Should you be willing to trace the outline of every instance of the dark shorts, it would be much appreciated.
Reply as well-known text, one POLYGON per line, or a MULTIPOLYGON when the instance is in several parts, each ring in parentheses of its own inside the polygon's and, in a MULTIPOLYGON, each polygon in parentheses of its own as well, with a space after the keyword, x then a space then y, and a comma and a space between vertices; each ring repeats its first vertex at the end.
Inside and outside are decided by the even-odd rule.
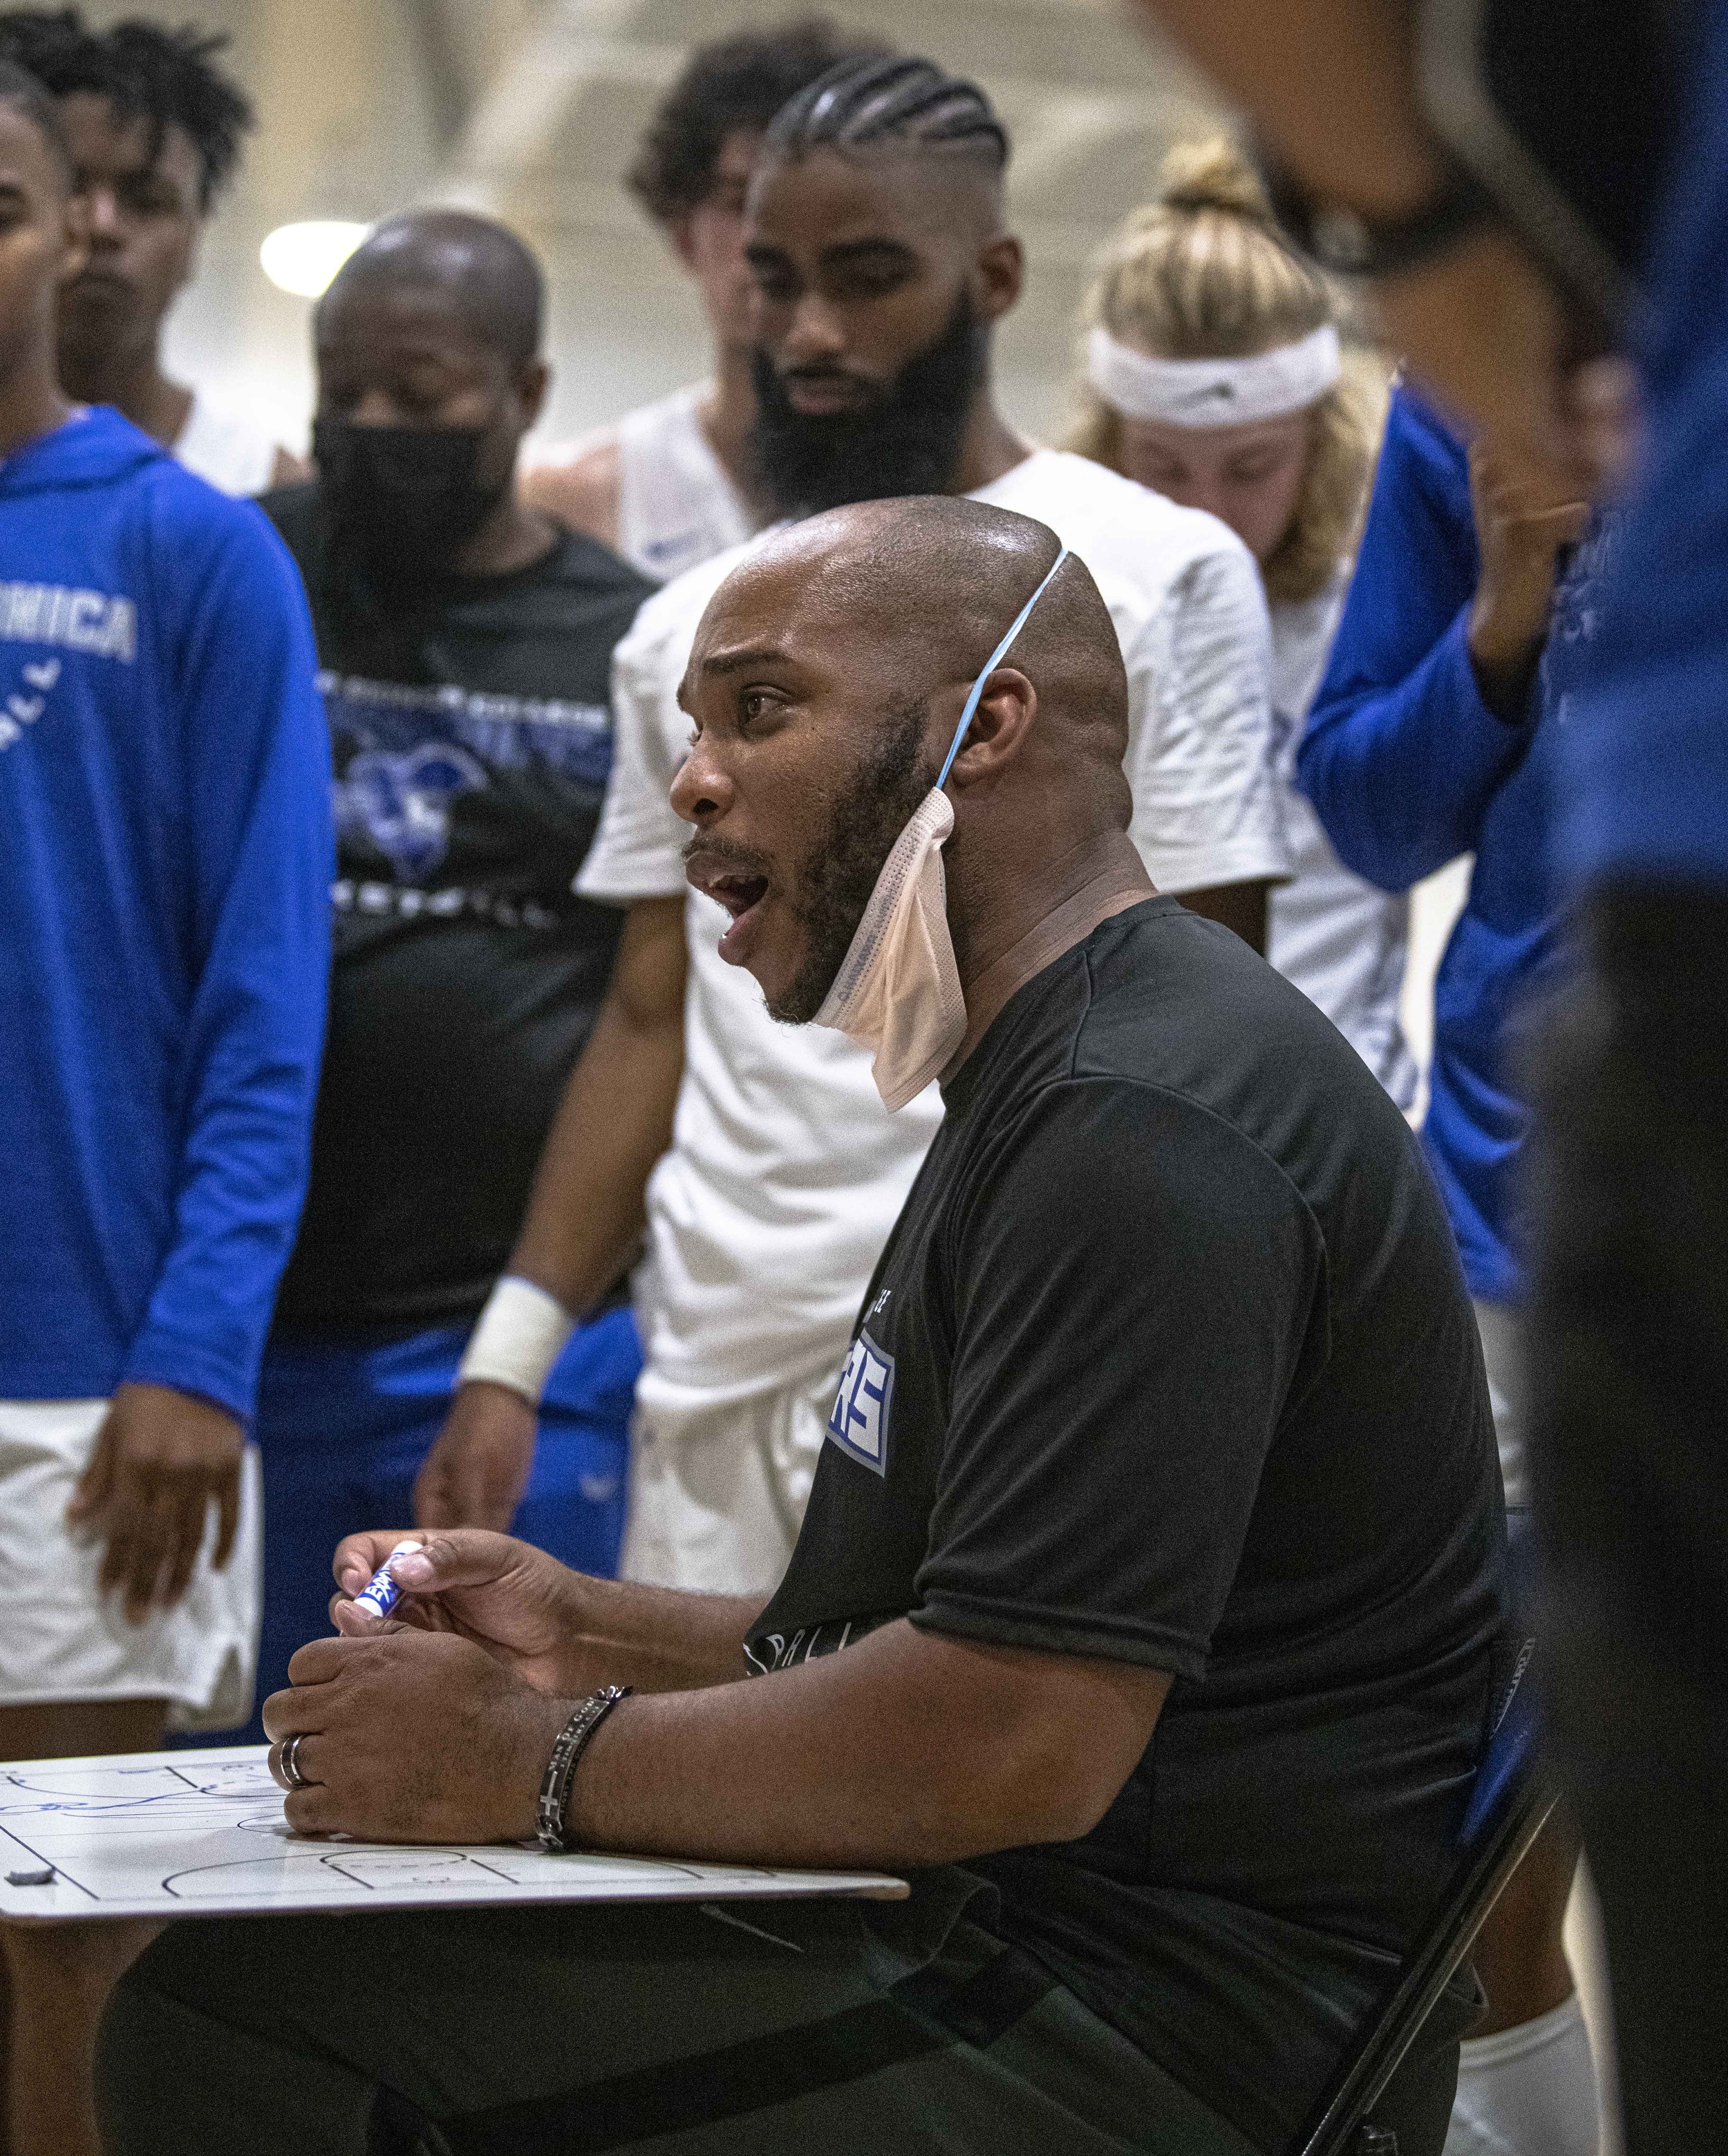
POLYGON ((969 1910, 978 1882, 939 1871, 904 1905, 815 1902, 491 1910, 181 1922, 160 1938, 122 1983, 105 2022, 97 2071, 105 2147, 117 2156, 391 2156, 419 2148, 463 2156, 559 2156, 627 2148, 649 2156, 923 2156, 923 2152, 1088 2156, 1132 2149, 1177 2156, 1254 2156, 1250 2144, 1019 1950, 1003 1948, 969 1910))

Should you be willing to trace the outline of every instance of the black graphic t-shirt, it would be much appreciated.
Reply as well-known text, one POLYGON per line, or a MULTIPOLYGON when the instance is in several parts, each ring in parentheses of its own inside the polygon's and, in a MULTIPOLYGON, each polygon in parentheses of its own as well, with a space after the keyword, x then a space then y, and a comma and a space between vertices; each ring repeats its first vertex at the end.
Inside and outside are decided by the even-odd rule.
POLYGON ((609 657, 652 586, 597 542, 565 532, 550 553, 513 575, 446 579, 414 602, 371 591, 328 546, 315 484, 278 490, 262 501, 299 562, 312 605, 332 742, 338 859, 333 898, 335 964, 308 1204, 277 1307, 285 1330, 352 1331, 456 1319, 476 1312, 506 1260, 520 1222, 542 1142, 605 992, 623 915, 574 896, 570 886, 595 830, 612 757, 609 657))
POLYGON ((1000 1926, 1180 2080, 1268 2149, 1292 2133, 1438 1893, 1481 1743, 1502 1611, 1503 1519, 1489 1410, 1471 1308, 1441 1202, 1400 1112, 1326 1019, 1227 931, 1160 896, 1118 916, 1019 990, 946 1091, 946 1116, 867 1291, 795 1556, 746 1648, 759 1673, 831 1651, 894 1617, 942 1634, 1144 1665, 1175 1678, 1148 1752, 1098 1828, 1079 1842, 1010 1851, 969 1865, 1000 1891, 1000 1926))

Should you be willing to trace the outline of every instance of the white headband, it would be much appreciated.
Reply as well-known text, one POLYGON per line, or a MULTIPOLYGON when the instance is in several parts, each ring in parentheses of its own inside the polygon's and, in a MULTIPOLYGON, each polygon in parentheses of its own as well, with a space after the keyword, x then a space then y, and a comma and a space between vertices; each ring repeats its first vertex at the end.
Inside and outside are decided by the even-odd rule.
POLYGON ((1103 326, 1093 327, 1088 339, 1088 376, 1092 387, 1108 404, 1126 417, 1187 427, 1214 427, 1264 420, 1302 410, 1326 393, 1338 379, 1342 362, 1336 328, 1326 324, 1300 340, 1249 357, 1184 360, 1155 357, 1119 343, 1103 326))

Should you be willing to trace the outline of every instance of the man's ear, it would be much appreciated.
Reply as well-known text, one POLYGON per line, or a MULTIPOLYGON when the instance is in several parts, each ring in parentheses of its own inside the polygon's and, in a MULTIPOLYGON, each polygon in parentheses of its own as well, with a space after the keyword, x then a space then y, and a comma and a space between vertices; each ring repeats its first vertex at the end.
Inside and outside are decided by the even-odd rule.
POLYGON ((664 219, 661 228, 669 245, 682 268, 688 273, 694 273, 696 266, 692 217, 687 212, 664 219))
POLYGON ((89 208, 84 197, 73 192, 65 198, 60 265, 57 282, 64 285, 80 275, 87 264, 90 253, 89 208))
POLYGON ((1022 243, 1012 234, 997 234, 986 239, 980 248, 975 270, 975 305, 980 318, 989 323, 998 320, 1012 309, 1021 295, 1026 270, 1022 243))
POLYGON ((206 225, 205 215, 201 212, 188 237, 176 289, 177 294, 186 290, 196 278, 198 270, 202 245, 206 225))
POLYGON ((1037 691, 1027 676, 1015 668, 1002 665, 987 678, 963 744, 950 772, 950 783, 960 791, 998 776, 1019 754, 1037 711, 1037 691))
POLYGON ((522 417, 522 430, 524 434, 535 424, 543 410, 550 384, 551 369, 543 359, 536 358, 524 363, 517 373, 515 388, 522 417))

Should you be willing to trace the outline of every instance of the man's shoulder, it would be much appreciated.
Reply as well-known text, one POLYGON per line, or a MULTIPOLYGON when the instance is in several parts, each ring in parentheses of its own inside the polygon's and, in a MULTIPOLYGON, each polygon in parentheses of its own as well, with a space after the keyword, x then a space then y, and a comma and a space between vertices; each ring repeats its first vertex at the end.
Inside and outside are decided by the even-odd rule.
POLYGON ((558 523, 558 543, 542 566, 543 581, 549 587, 563 588, 584 599, 614 599, 628 605, 633 615, 660 588, 610 547, 585 531, 558 523))
POLYGON ((626 411, 619 418, 593 427, 548 449, 528 467, 524 476, 536 485, 552 485, 566 477, 579 485, 609 484, 615 489, 625 448, 689 424, 690 415, 709 387, 705 382, 687 385, 626 411))
POLYGON ((609 544, 617 535, 622 451, 617 427, 612 426, 588 434, 524 470, 517 485, 523 501, 566 526, 609 544))
POLYGON ((687 434, 693 424, 692 415, 707 385, 691 383, 643 405, 550 451, 524 471, 520 484, 522 500, 563 523, 612 545, 618 541, 626 459, 649 452, 667 435, 687 434))
POLYGON ((166 453, 136 469, 131 481, 135 501, 150 535, 157 567, 157 589, 165 596, 178 586, 193 594, 203 589, 202 578, 218 571, 260 588, 290 589, 296 582, 280 534, 257 501, 229 496, 166 453))
POLYGON ((1211 557, 1252 567, 1252 557, 1238 536, 1221 520, 1206 511, 1184 506, 1087 458, 1066 451, 1040 449, 983 494, 985 497, 1047 523, 1094 570, 1163 592, 1189 565, 1211 557))
POLYGON ((1107 921, 1082 947, 1088 972, 1086 1008, 1076 1023, 1073 1075, 1155 1087, 1228 1127, 1281 1168, 1299 1189, 1329 1177, 1343 1147, 1365 1165, 1380 1156, 1401 1173, 1415 1162, 1415 1143, 1404 1117, 1354 1049, 1309 999, 1227 929, 1163 897, 1107 921))
POLYGON ((1432 486, 1450 495, 1459 494, 1468 501, 1468 451, 1466 443, 1414 389, 1401 381, 1394 388, 1388 408, 1382 459, 1388 468, 1414 467, 1432 486))
POLYGON ((200 389, 195 393, 188 417, 172 449, 177 460, 225 494, 236 499, 252 499, 286 480, 278 476, 285 459, 287 472, 303 476, 308 468, 304 460, 286 451, 275 429, 241 404, 231 404, 200 389))
POLYGON ((640 666, 669 660, 681 670, 702 614, 711 598, 732 571, 749 557, 759 542, 759 535, 710 557, 654 592, 644 603, 631 629, 619 647, 620 664, 640 666))
POLYGON ((1160 895, 1108 921, 1023 989, 983 1060, 971 1097, 949 1102, 965 1122, 967 1209, 1044 1207, 1106 1240, 1144 1226, 1144 1209, 1231 1207, 1240 1219, 1304 1221, 1325 1202, 1302 1146, 1286 1143, 1287 1130, 1309 1116, 1310 1101, 1351 1086, 1346 1057, 1371 1088, 1365 1065, 1310 1005, 1227 931, 1160 895))
POLYGON ((158 520, 171 523, 176 530, 193 536, 206 534, 217 537, 239 532, 256 533, 258 524, 256 506, 251 499, 228 495, 167 450, 160 454, 138 464, 130 475, 130 484, 150 502, 158 520))
POLYGON ((257 506, 273 525, 297 557, 303 556, 316 527, 320 490, 316 480, 307 480, 271 488, 256 498, 257 506))

